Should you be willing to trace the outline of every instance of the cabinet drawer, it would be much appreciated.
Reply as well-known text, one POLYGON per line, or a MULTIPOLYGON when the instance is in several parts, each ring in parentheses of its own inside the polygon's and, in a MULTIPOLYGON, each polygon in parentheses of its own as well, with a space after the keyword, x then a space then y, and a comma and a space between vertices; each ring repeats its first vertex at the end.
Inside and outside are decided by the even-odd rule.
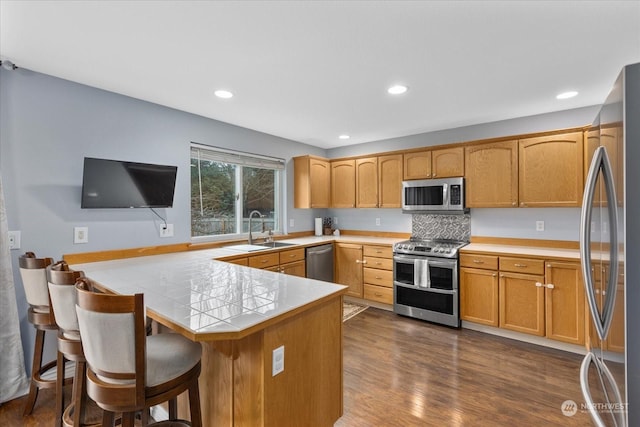
POLYGON ((491 255, 465 254, 460 254, 460 266, 463 267, 498 270, 498 257, 491 255))
POLYGON ((249 266, 256 268, 265 268, 279 265, 279 254, 277 253, 273 253, 249 257, 249 266))
POLYGON ((368 284, 372 284, 392 288, 393 284, 393 275, 392 271, 386 270, 381 270, 370 268, 364 268, 364 283, 368 284))
POLYGON ((369 257, 365 256, 364 259, 366 263, 365 266, 372 268, 384 270, 389 270, 389 271, 393 270, 393 259, 383 258, 369 257))
POLYGON ((222 260, 229 263, 245 266, 248 266, 248 258, 244 257, 246 258, 240 258, 229 260, 222 260))
POLYGON ((279 263, 282 264, 301 260, 305 259, 305 252, 304 248, 295 249, 287 250, 279 252, 279 263))
POLYGON ((392 258, 392 250, 391 246, 372 246, 364 245, 363 248, 363 253, 365 257, 368 256, 384 258, 392 258))
POLYGON ((512 272, 533 274, 544 275, 544 260, 541 260, 522 258, 500 257, 499 263, 500 265, 500 271, 507 271, 512 272))
POLYGON ((393 304, 393 289, 374 285, 364 284, 364 298, 366 299, 375 301, 387 304, 393 304))

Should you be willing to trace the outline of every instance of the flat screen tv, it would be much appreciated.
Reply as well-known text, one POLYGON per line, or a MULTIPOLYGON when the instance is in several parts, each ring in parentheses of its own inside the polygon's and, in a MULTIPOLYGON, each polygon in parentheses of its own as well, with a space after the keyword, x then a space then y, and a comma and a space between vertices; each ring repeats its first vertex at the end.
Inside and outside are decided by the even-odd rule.
POLYGON ((176 180, 177 166, 171 166, 102 159, 85 157, 84 162, 81 208, 165 208, 172 207, 176 180))

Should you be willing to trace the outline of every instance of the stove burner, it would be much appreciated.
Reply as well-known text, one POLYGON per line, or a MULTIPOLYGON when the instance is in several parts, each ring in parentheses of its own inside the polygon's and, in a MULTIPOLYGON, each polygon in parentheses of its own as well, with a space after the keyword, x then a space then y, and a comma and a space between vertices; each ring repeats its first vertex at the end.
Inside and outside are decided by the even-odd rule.
POLYGON ((443 239, 437 240, 422 239, 411 237, 409 240, 396 243, 394 246, 394 253, 403 254, 409 254, 447 258, 457 258, 459 249, 466 245, 468 242, 452 240, 447 240, 443 239))

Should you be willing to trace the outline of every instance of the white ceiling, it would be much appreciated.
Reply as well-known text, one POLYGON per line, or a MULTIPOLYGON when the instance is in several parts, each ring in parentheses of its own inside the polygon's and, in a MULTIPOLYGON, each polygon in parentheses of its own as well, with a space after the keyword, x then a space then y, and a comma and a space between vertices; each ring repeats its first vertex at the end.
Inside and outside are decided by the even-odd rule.
POLYGON ((286 138, 326 148, 598 104, 603 102, 622 66, 640 61, 640 1, 450 1, 127 1, 0 1, 0 57, 22 67, 286 138), (400 82, 409 86, 409 92, 398 98, 385 93, 388 86, 400 82), (554 95, 567 89, 581 92, 576 98, 559 102, 554 95), (220 88, 231 90, 236 96, 226 101, 213 96, 213 91, 220 88), (352 136, 347 142, 337 139, 343 132, 352 136))

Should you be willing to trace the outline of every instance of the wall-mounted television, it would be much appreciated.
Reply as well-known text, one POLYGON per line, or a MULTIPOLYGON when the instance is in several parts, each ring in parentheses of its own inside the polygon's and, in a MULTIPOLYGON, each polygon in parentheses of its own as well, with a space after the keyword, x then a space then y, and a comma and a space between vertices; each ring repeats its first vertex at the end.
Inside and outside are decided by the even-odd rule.
POLYGON ((84 157, 84 164, 82 190, 81 208, 172 208, 177 170, 177 166, 151 164, 84 157))

